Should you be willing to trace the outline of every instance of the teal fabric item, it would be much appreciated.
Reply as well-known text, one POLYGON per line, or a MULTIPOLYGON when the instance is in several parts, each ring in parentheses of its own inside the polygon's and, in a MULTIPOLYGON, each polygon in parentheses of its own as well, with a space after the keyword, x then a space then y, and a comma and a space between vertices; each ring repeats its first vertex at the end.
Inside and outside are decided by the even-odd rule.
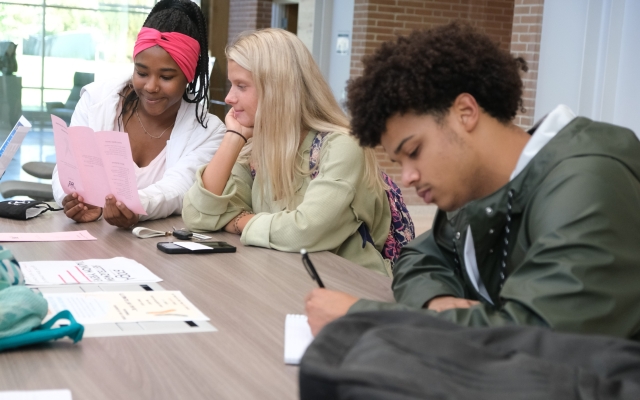
POLYGON ((11 336, 27 332, 40 325, 42 320, 46 316, 48 309, 48 303, 39 293, 35 293, 30 289, 25 286, 12 286, 0 291, 0 338, 11 336))
POLYGON ((48 310, 48 303, 40 293, 35 293, 24 285, 24 278, 18 263, 9 250, 0 246, 0 351, 23 346, 39 343, 66 337, 71 338, 75 343, 82 339, 84 327, 75 321, 71 313, 67 310, 59 312, 45 324, 40 325, 48 310), (68 325, 52 329, 53 324, 60 319, 65 319, 69 321, 68 325))
POLYGON ((24 279, 19 264, 10 251, 0 246, 0 338, 11 336, 27 332, 40 325, 42 320, 46 314, 48 309, 47 301, 40 294, 36 294, 28 288, 24 286, 24 279))
POLYGON ((77 323, 69 311, 65 310, 58 313, 46 323, 29 332, 9 337, 0 338, 0 352, 5 350, 49 341, 59 339, 65 337, 69 337, 75 343, 81 340, 84 332, 84 328, 82 324, 77 323), (61 319, 65 319, 69 321, 69 325, 51 329, 54 323, 61 319))
POLYGON ((24 279, 20 267, 18 263, 9 250, 0 246, 0 291, 14 285, 24 285, 24 279))

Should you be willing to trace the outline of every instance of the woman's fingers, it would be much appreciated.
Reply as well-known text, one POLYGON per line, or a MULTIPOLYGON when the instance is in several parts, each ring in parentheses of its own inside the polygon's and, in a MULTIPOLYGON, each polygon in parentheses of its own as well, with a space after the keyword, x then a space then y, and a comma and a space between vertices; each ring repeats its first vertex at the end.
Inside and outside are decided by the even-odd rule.
POLYGON ((84 204, 80 203, 73 205, 75 206, 69 207, 67 210, 68 203, 65 207, 65 215, 70 218, 76 220, 77 217, 81 217, 78 214, 85 210, 85 208, 84 204))
POLYGON ((239 131, 243 128, 242 127, 235 117, 235 112, 232 107, 227 114, 225 118, 225 124, 228 130, 229 129, 239 131))
POLYGON ((127 220, 131 220, 135 214, 128 209, 125 204, 117 200, 116 205, 116 206, 121 213, 127 220))
POLYGON ((105 200, 104 218, 109 224, 123 228, 128 228, 137 223, 139 219, 138 215, 134 213, 123 203, 115 199, 112 195, 108 195, 105 200))
POLYGON ((116 207, 114 198, 110 196, 107 196, 105 200, 104 215, 105 220, 107 220, 110 224, 113 219, 117 218, 121 215, 120 210, 116 207))
POLYGON ((253 127, 246 127, 240 124, 235 117, 235 112, 232 107, 227 114, 225 118, 225 124, 228 130, 232 130, 240 133, 244 138, 249 139, 253 136, 253 127))
POLYGON ((65 207, 67 203, 72 202, 76 202, 78 197, 77 193, 73 192, 73 193, 67 195, 63 198, 62 203, 63 207, 65 207))

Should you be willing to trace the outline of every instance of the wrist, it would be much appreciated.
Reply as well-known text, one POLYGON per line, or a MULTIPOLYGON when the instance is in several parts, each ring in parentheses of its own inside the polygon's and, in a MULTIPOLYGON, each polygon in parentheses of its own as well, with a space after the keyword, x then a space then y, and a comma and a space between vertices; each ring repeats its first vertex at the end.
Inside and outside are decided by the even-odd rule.
POLYGON ((248 211, 244 210, 234 218, 233 223, 233 229, 236 234, 241 235, 246 225, 253 216, 253 215, 255 215, 248 211))
POLYGON ((229 142, 234 144, 234 146, 239 146, 240 148, 244 147, 244 146, 247 142, 245 141, 246 137, 236 132, 240 132, 241 131, 231 130, 227 130, 224 139, 229 142))
POLYGON ((248 139, 247 135, 242 133, 241 131, 243 130, 239 129, 228 129, 227 128, 226 133, 232 133, 236 135, 243 140, 245 144, 247 143, 248 139))
POLYGON ((256 215, 252 213, 248 213, 240 219, 239 223, 239 227, 243 232, 246 227, 251 219, 256 215))

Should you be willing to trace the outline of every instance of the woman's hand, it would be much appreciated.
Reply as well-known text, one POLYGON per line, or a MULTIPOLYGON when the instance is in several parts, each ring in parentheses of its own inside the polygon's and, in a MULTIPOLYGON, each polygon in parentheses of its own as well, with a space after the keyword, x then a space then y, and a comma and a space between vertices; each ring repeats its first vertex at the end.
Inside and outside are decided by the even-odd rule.
POLYGON ((66 216, 75 221, 81 223, 94 221, 98 219, 102 213, 102 208, 95 206, 84 204, 84 199, 75 192, 74 192, 64 197, 62 201, 63 208, 66 216))
POLYGON ((225 118, 225 124, 228 130, 238 131, 242 136, 248 140, 253 136, 253 127, 246 127, 241 125, 237 120, 235 116, 235 112, 232 107, 227 114, 225 118))
POLYGON ((131 211, 121 202, 117 201, 113 195, 108 195, 105 199, 104 215, 103 216, 106 221, 111 225, 126 229, 130 228, 139 221, 139 216, 131 211))

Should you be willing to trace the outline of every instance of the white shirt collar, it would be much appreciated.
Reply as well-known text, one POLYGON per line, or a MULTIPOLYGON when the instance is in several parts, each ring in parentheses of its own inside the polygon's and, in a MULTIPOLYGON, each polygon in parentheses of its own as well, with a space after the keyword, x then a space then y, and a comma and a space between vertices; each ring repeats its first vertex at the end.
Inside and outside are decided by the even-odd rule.
POLYGON ((576 117, 569 107, 562 105, 559 105, 545 117, 528 142, 522 152, 515 168, 511 175, 510 180, 513 180, 528 164, 533 158, 553 137, 576 117))

